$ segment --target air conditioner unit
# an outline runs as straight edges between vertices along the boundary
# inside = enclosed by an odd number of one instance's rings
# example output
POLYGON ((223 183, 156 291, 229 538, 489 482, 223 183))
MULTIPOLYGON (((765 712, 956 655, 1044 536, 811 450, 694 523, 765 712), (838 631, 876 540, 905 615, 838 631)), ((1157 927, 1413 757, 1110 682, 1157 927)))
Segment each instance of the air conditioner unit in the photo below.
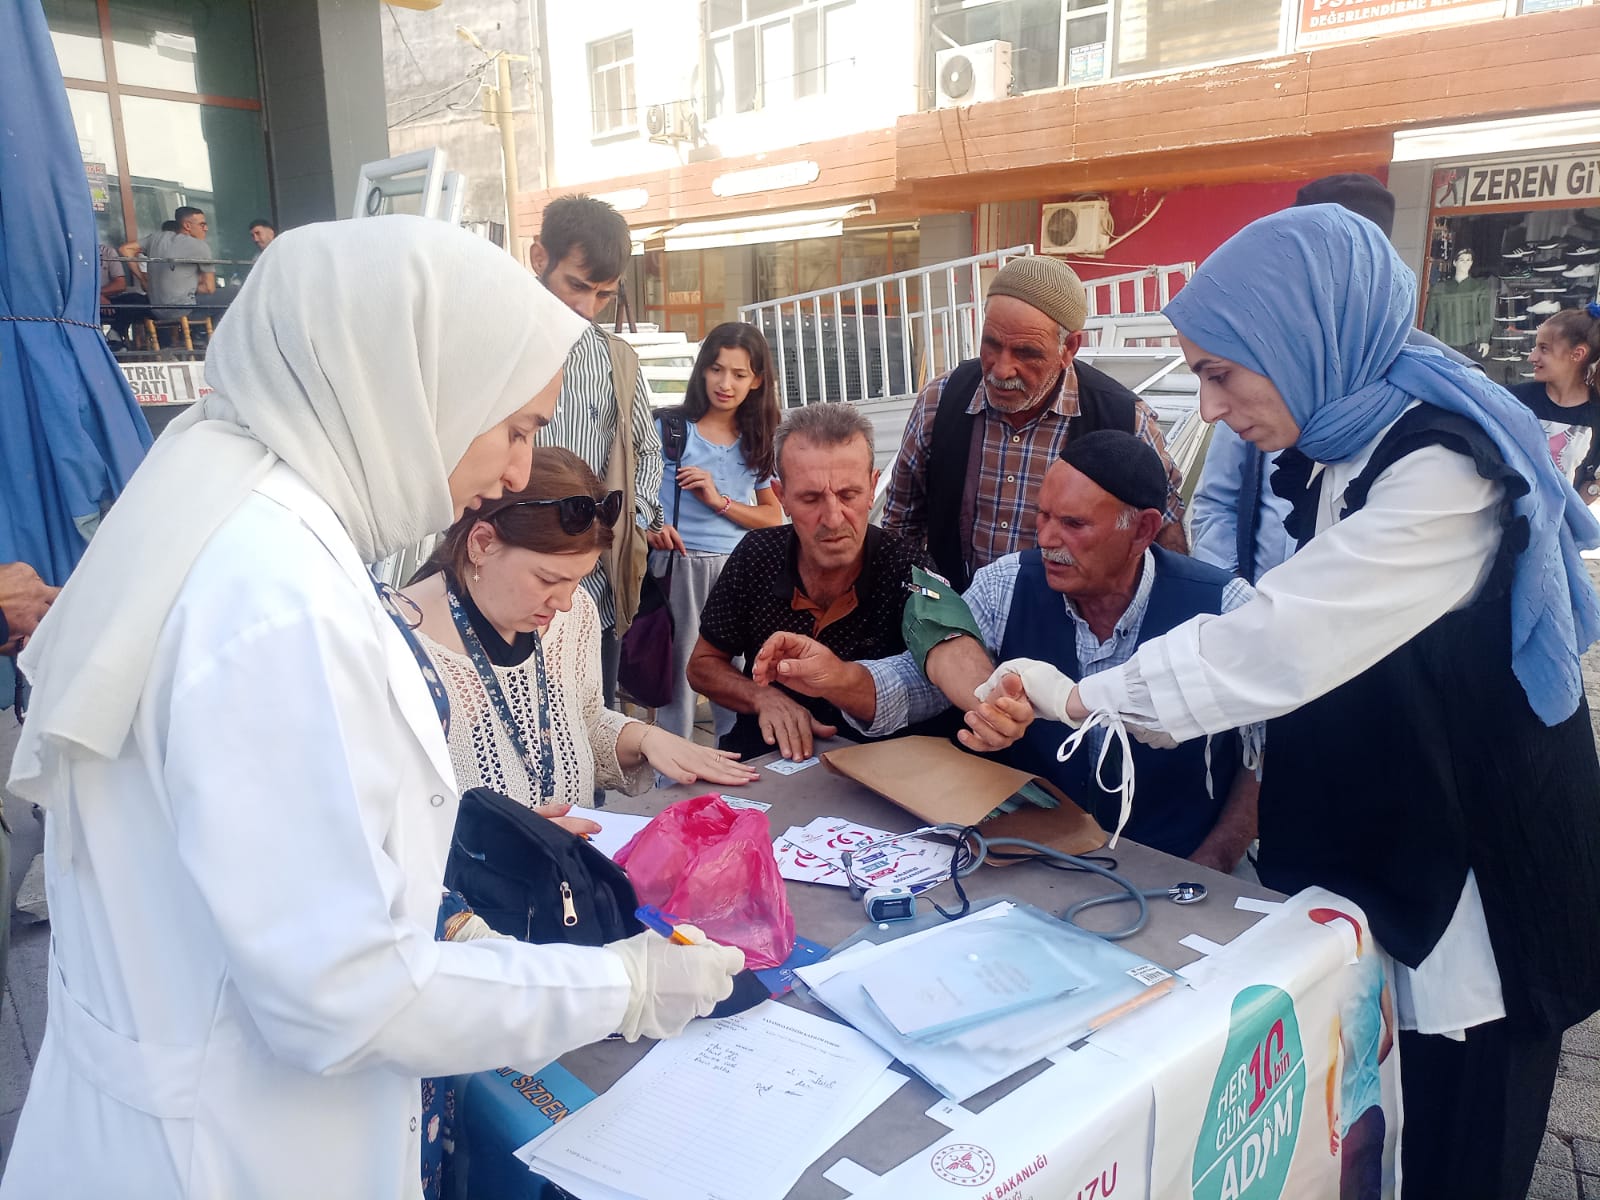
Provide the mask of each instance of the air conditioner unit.
POLYGON ((672 101, 647 106, 644 110, 643 125, 646 136, 653 142, 663 142, 696 141, 697 123, 691 101, 672 101))
POLYGON ((1100 254, 1108 248, 1114 229, 1108 202, 1103 199, 1042 205, 1040 249, 1043 254, 1100 254))
POLYGON ((1012 82, 1012 45, 1003 41, 988 41, 939 51, 936 56, 937 88, 937 107, 955 107, 1002 98, 1009 94, 1012 82))

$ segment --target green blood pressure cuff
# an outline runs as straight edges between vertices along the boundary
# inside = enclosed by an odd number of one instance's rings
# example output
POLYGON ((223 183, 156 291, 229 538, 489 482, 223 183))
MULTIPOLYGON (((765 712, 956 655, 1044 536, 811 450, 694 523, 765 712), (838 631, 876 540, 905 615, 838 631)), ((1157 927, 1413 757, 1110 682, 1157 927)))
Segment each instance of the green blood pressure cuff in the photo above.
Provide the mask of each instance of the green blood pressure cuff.
POLYGON ((925 671, 926 658, 934 646, 955 636, 969 635, 982 644, 983 639, 972 613, 956 589, 938 575, 913 566, 911 582, 907 585, 909 596, 903 613, 902 632, 907 648, 912 654, 919 669, 925 671))

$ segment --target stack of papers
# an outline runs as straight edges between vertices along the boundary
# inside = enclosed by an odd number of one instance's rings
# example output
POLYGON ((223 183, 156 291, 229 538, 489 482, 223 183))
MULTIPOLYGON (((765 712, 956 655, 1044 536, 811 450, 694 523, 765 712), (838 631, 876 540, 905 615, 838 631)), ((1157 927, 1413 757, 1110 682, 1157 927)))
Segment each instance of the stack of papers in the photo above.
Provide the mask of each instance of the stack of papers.
POLYGON ((849 1027, 771 1001, 734 1017, 694 1023, 681 1037, 659 1043, 614 1086, 515 1153, 530 1169, 585 1200, 729 1200, 781 1200, 808 1166, 893 1093, 906 1077, 889 1070, 890 1055, 849 1027))
POLYGON ((845 887, 849 884, 842 866, 842 854, 848 850, 854 852, 852 871, 863 887, 899 885, 916 893, 938 885, 949 878, 953 847, 947 842, 929 838, 907 838, 879 848, 860 851, 856 848, 892 835, 887 831, 865 826, 834 817, 817 817, 803 827, 790 827, 775 841, 774 848, 781 875, 786 879, 845 887))
POLYGON ((877 945, 863 941, 796 973, 814 996, 953 1100, 960 1102, 1069 1045, 1115 1017, 1169 990, 1176 981, 1170 973, 1106 941, 1036 912, 1002 901, 954 922, 877 945))

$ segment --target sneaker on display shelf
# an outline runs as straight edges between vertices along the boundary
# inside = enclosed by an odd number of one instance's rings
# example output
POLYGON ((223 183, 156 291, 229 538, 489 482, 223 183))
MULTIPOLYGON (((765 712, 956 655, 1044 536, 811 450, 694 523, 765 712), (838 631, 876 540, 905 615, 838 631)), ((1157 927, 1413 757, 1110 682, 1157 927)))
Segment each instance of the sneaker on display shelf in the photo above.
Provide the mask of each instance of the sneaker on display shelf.
POLYGON ((1570 258, 1590 258, 1600 254, 1600 247, 1592 246, 1581 243, 1568 251, 1566 255, 1570 258))
POLYGON ((1555 250, 1561 247, 1562 243, 1560 239, 1532 243, 1537 250, 1544 252, 1555 250))
POLYGON ((1553 300, 1546 300, 1529 306, 1528 312, 1540 315, 1551 314, 1560 311, 1561 305, 1553 300))
POLYGON ((1563 277, 1573 279, 1594 278, 1600 270, 1600 264, 1590 263, 1576 265, 1563 272, 1563 277))
POLYGON ((1566 270, 1566 264, 1562 262, 1555 262, 1555 263, 1543 265, 1536 265, 1532 267, 1532 271, 1547 274, 1551 273, 1562 272, 1566 270))
POLYGON ((1530 244, 1525 244, 1512 250, 1506 251, 1502 256, 1504 259, 1515 260, 1525 259, 1531 257, 1535 252, 1535 248, 1530 244))

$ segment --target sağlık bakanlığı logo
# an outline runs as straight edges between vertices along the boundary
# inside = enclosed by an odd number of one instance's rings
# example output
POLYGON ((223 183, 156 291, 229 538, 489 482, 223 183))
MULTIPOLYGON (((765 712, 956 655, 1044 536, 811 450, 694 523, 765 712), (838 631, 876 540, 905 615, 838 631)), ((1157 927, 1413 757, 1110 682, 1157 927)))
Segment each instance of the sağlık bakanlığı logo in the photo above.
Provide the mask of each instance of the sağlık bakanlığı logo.
POLYGON ((996 1165, 993 1156, 984 1148, 971 1144, 953 1144, 940 1148, 931 1158, 931 1169, 939 1178, 957 1185, 977 1187, 989 1181, 995 1173, 996 1165))
POLYGON ((1229 1032, 1196 1148, 1193 1172, 1194 1200, 1280 1200, 1298 1136, 1306 1086, 1303 1050, 1293 1003, 1288 994, 1276 987, 1257 985, 1242 989, 1233 1000, 1229 1032))

